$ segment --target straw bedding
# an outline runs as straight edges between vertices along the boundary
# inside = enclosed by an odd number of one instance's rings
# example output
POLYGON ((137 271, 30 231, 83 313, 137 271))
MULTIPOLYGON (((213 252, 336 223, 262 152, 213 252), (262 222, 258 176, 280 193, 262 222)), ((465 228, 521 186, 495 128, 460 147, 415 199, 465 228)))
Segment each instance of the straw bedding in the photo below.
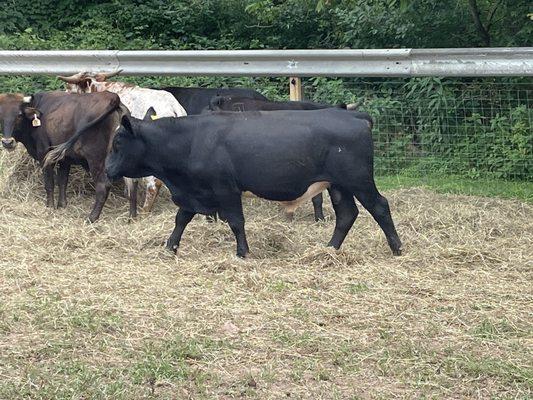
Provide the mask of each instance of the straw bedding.
POLYGON ((245 199, 245 216, 251 255, 246 261, 236 258, 234 237, 226 223, 209 223, 197 215, 186 230, 176 258, 161 247, 173 228, 175 209, 164 192, 152 213, 130 223, 127 218, 127 202, 120 187, 114 188, 98 223, 83 222, 93 203, 93 190, 83 170, 72 171, 66 210, 51 210, 44 207, 44 187, 37 167, 19 147, 15 153, 0 153, 0 236, 3 244, 0 259, 0 398, 138 398, 148 396, 155 398, 349 398, 526 398, 531 394, 533 206, 518 201, 440 194, 417 188, 386 192, 404 248, 404 256, 393 257, 377 224, 363 208, 341 251, 324 248, 333 230, 333 212, 326 196, 325 223, 313 223, 311 203, 298 210, 294 222, 287 222, 277 205, 257 199, 245 199))

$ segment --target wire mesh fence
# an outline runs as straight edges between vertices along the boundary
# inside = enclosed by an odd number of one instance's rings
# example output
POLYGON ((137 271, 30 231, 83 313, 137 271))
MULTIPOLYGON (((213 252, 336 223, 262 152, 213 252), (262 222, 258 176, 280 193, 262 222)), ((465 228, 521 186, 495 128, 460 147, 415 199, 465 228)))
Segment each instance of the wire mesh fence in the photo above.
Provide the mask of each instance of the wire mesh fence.
MULTIPOLYGON (((406 174, 423 177, 429 174, 452 174, 475 178, 495 178, 533 181, 533 110, 531 102, 533 98, 533 78, 440 78, 434 77, 397 79, 383 78, 329 78, 319 77, 303 79, 304 98, 329 104, 356 103, 359 109, 370 113, 374 120, 375 170, 378 175, 406 174)), ((238 86, 254 88, 273 100, 287 100, 289 96, 289 78, 179 77, 123 77, 119 79, 148 87, 172 85, 181 86, 232 87, 238 86)), ((53 77, 7 77, 0 81, 0 92, 17 91, 28 93, 61 88, 62 84, 53 77)))
POLYGON ((530 101, 532 97, 533 81, 493 79, 444 79, 430 77, 426 78, 394 80, 372 79, 330 80, 319 78, 307 80, 304 84, 306 98, 329 103, 352 102, 358 104, 360 110, 368 111, 374 119, 375 167, 377 175, 407 173, 422 176, 430 173, 463 175, 474 178, 481 177, 491 177, 507 179, 531 180, 533 171, 533 133, 532 129, 533 111, 530 101))

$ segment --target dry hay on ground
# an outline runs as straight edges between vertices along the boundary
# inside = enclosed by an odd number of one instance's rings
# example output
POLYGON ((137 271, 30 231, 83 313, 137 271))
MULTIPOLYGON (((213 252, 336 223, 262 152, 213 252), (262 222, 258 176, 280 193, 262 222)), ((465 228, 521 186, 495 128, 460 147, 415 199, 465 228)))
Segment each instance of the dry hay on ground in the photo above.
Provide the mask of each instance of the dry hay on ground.
POLYGON ((172 229, 175 210, 166 195, 158 201, 154 213, 130 224, 127 219, 127 203, 117 188, 111 196, 98 223, 90 225, 83 222, 94 200, 84 173, 75 172, 69 192, 69 206, 65 211, 44 208, 44 192, 38 170, 21 152, 0 155, 0 234, 3 244, 0 260, 0 398, 183 398, 345 399, 352 398, 529 398, 532 384, 531 347, 533 207, 518 201, 435 194, 423 189, 403 189, 387 193, 404 247, 404 256, 393 258, 378 227, 366 211, 362 211, 341 252, 324 248, 333 228, 331 206, 326 207, 327 222, 313 224, 311 204, 298 211, 295 222, 285 222, 276 204, 246 198, 247 229, 253 256, 246 260, 236 259, 233 235, 224 223, 209 224, 197 216, 186 231, 177 257, 166 253, 161 246, 172 229))

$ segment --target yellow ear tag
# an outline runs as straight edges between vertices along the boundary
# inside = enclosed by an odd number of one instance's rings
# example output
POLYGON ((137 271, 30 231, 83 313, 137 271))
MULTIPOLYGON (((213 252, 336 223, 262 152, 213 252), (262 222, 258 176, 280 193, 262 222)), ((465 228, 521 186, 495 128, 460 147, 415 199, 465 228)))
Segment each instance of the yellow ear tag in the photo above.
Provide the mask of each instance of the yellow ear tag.
POLYGON ((41 126, 41 121, 37 116, 37 114, 34 114, 34 119, 32 121, 32 125, 33 127, 37 127, 41 126))
POLYGON ((151 119, 154 120, 158 120, 156 119, 162 118, 157 115, 151 115, 151 119))

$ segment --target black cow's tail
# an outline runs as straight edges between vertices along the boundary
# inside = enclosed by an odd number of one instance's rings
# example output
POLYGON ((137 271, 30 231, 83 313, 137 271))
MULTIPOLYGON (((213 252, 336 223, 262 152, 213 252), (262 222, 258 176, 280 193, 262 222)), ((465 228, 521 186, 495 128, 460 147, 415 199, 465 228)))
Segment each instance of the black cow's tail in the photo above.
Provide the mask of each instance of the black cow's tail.
POLYGON ((109 115, 116 110, 119 109, 121 103, 117 95, 116 101, 112 101, 109 107, 102 114, 92 121, 87 124, 77 131, 75 133, 72 137, 65 142, 61 144, 56 146, 51 150, 47 153, 44 159, 43 168, 54 164, 58 162, 64 158, 67 152, 73 148, 75 144, 82 135, 90 128, 94 126, 105 119, 109 115))

